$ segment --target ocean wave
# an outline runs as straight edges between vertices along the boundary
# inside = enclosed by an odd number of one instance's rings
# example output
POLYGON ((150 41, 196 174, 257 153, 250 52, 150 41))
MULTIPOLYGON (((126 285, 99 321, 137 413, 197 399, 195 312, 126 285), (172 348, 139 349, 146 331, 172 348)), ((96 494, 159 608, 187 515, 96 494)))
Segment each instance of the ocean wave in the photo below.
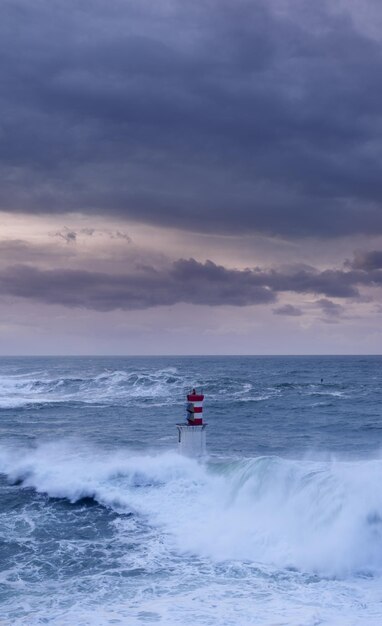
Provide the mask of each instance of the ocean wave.
POLYGON ((248 376, 220 374, 216 376, 206 375, 202 377, 198 371, 180 371, 175 367, 150 367, 129 365, 124 368, 116 369, 87 366, 83 369, 78 367, 68 368, 64 367, 21 373, 3 373, 0 377, 0 408, 7 409, 27 407, 39 404, 78 402, 85 404, 123 404, 128 402, 161 405, 177 404, 184 401, 185 394, 193 385, 203 390, 210 403, 218 404, 235 403, 256 403, 276 399, 298 397, 303 401, 309 398, 326 396, 341 399, 349 399, 349 389, 342 383, 328 383, 292 381, 282 379, 277 382, 261 381, 252 374, 248 376))
MULTIPOLYGON (((155 405, 171 404, 183 402, 187 391, 191 386, 195 385, 202 389, 198 381, 178 372, 174 366, 155 370, 142 369, 131 370, 107 370, 80 376, 70 375, 53 377, 43 372, 26 376, 14 375, 0 377, 0 408, 19 408, 46 403, 80 402, 86 404, 138 402, 151 403, 155 405)), ((218 385, 215 379, 211 380, 207 378, 204 382, 203 389, 210 402, 221 403, 230 402, 260 402, 276 396, 280 393, 280 389, 267 387, 266 389, 260 388, 245 380, 221 379, 218 385)))
POLYGON ((186 385, 183 377, 178 374, 176 368, 169 367, 161 369, 148 371, 136 371, 114 370, 80 376, 62 376, 52 377, 43 372, 37 372, 32 375, 9 375, 0 377, 0 408, 6 409, 19 408, 33 404, 70 402, 95 403, 125 402, 131 400, 156 401, 160 398, 161 403, 179 402, 183 398, 186 385))
POLYGON ((84 447, 77 443, 64 441, 59 444, 42 444, 33 449, 0 447, 0 470, 10 481, 56 498, 67 498, 71 503, 90 498, 114 511, 142 516, 154 526, 163 529, 166 540, 180 553, 190 553, 220 562, 237 560, 275 566, 328 576, 380 575, 382 571, 382 495, 380 491, 381 460, 342 462, 328 461, 288 460, 275 457, 262 457, 232 462, 227 461, 202 465, 173 453, 142 455, 126 450, 110 452, 84 447))

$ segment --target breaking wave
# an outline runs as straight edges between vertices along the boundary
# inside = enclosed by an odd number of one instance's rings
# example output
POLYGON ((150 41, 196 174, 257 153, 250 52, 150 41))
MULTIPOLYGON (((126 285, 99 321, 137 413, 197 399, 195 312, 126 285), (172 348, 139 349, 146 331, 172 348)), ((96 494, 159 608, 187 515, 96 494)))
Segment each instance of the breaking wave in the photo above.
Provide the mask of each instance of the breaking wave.
POLYGON ((152 371, 132 371, 117 370, 79 376, 58 376, 54 379, 43 372, 36 372, 27 376, 11 375, 1 376, 0 383, 0 408, 14 408, 37 404, 70 402, 91 403, 112 403, 125 402, 129 400, 154 401, 159 399, 163 402, 169 402, 173 397, 179 402, 179 397, 183 397, 184 381, 175 368, 171 367, 152 371))
POLYGON ((0 472, 6 475, 10 482, 34 489, 55 498, 65 498, 74 503, 88 497, 119 513, 129 513, 161 530, 171 549, 209 558, 217 562, 230 560, 274 566, 327 576, 381 575, 382 571, 382 494, 380 488, 382 460, 344 462, 330 461, 287 460, 276 457, 262 457, 232 462, 213 462, 203 465, 173 453, 154 455, 141 455, 125 449, 113 453, 82 446, 75 442, 65 441, 59 444, 42 444, 33 449, 0 447, 0 472))
POLYGON ((153 368, 139 367, 116 370, 106 368, 102 371, 88 367, 81 368, 77 367, 70 370, 58 370, 56 376, 52 376, 52 371, 37 371, 26 374, 10 373, 2 373, 0 377, 0 409, 29 407, 28 406, 70 402, 89 404, 122 404, 129 402, 156 404, 170 404, 183 402, 186 390, 193 386, 200 386, 203 382, 203 388, 210 402, 219 403, 233 402, 256 403, 279 398, 292 392, 300 396, 322 398, 328 397, 334 400, 347 399, 349 390, 344 391, 343 385, 330 384, 298 383, 284 382, 266 386, 251 382, 247 378, 221 377, 217 382, 216 377, 203 376, 203 381, 198 379, 198 372, 191 373, 181 372, 175 367, 153 368))

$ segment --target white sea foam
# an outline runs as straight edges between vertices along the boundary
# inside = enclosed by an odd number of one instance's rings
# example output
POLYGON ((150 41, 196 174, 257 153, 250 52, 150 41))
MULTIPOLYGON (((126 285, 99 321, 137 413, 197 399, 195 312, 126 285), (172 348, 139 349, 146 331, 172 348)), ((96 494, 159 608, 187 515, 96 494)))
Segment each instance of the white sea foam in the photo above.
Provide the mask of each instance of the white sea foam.
MULTIPOLYGON (((129 401, 137 402, 167 404, 178 403, 184 400, 185 394, 191 384, 196 384, 195 380, 190 381, 187 375, 181 373, 174 367, 138 367, 122 369, 104 369, 100 371, 89 367, 73 369, 69 372, 64 369, 53 371, 38 371, 22 374, 8 373, 0 375, 0 408, 16 408, 36 404, 75 402, 88 403, 125 403, 129 401)), ((275 387, 258 388, 245 380, 226 380, 224 386, 216 386, 215 378, 205 382, 210 402, 226 402, 227 398, 241 402, 260 402, 280 395, 284 389, 289 389, 289 384, 283 385, 279 388, 275 387)))
POLYGON ((163 530, 169 544, 178 551, 212 559, 215 563, 230 560, 247 561, 284 568, 296 568, 303 572, 342 577, 367 574, 379 575, 382 571, 382 495, 380 490, 381 460, 350 462, 296 461, 267 457, 232 463, 202 465, 173 453, 157 455, 139 455, 126 450, 110 453, 83 447, 73 442, 63 442, 59 444, 44 444, 32 450, 0 447, 0 470, 12 481, 21 481, 24 486, 32 487, 53 497, 66 498, 73 502, 89 495, 100 503, 117 511, 131 511, 143 516, 154 526, 163 530))
POLYGON ((89 371, 81 372, 81 376, 65 376, 63 372, 55 378, 45 372, 35 372, 26 375, 14 374, 1 375, 0 380, 0 408, 16 408, 34 404, 55 403, 61 403, 70 401, 86 403, 117 401, 125 402, 129 400, 155 400, 160 399, 161 403, 179 402, 184 395, 185 382, 174 367, 156 369, 138 369, 134 371, 116 370, 106 370, 100 373, 93 373, 89 371))

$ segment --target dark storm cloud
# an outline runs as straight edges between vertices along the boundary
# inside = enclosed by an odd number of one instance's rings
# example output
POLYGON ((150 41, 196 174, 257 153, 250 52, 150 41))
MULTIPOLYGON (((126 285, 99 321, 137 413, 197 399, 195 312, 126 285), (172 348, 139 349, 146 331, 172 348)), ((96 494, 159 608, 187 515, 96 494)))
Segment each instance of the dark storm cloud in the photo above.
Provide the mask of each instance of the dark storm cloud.
POLYGON ((207 305, 227 305, 242 306, 272 302, 276 297, 268 288, 260 285, 253 278, 251 273, 225 269, 208 262, 204 266, 192 260, 176 262, 168 271, 160 272, 151 267, 145 267, 129 275, 112 275, 100 272, 92 272, 80 270, 43 270, 23 265, 9 267, 0 273, 0 292, 4 295, 9 295, 32 299, 51 304, 59 304, 71 307, 83 307, 100 311, 106 311, 116 309, 143 309, 161 305, 172 305, 178 302, 207 305))
POLYGON ((296 0, 291 0, 285 16, 275 10, 275 0, 180 2, 111 1, 3 0, 0 9, 0 49, 2 68, 0 151, 0 204, 4 209, 37 212, 76 211, 106 213, 147 222, 209 232, 260 232, 290 236, 318 235, 328 237, 345 234, 382 232, 381 194, 382 68, 380 43, 361 34, 349 16, 334 11, 336 2, 311 3, 304 13, 296 0))
MULTIPOLYGON (((165 269, 157 269, 148 265, 141 265, 131 269, 129 273, 112 275, 102 272, 63 269, 45 270, 25 265, 10 266, 0 272, 0 294, 32 299, 51 304, 59 304, 70 307, 83 307, 100 311, 119 309, 143 309, 163 305, 172 305, 183 302, 198 305, 218 306, 223 305, 244 306, 273 303, 279 293, 290 292, 347 298, 358 296, 358 286, 382 286, 382 271, 324 271, 310 270, 292 272, 256 270, 247 269, 243 270, 229 269, 209 261, 201 263, 193 259, 179 259, 165 269)), ((342 307, 323 297, 317 304, 327 316, 336 316, 342 311, 342 307)), ((275 314, 300 315, 300 309, 287 305, 274 310, 275 314)))
POLYGON ((382 251, 377 251, 359 251, 355 253, 353 261, 348 261, 347 266, 357 269, 366 271, 382 269, 382 251))
POLYGON ((310 269, 285 272, 272 271, 264 276, 273 289, 277 291, 289 291, 299 293, 310 293, 323 294, 332 297, 346 298, 349 297, 358 297, 358 291, 356 287, 359 281, 359 278, 356 273, 351 271, 347 272, 340 270, 330 270, 318 271, 311 267, 310 269))
POLYGON ((344 311, 344 307, 326 298, 322 298, 316 302, 316 304, 326 316, 331 317, 337 317, 341 315, 344 311))
POLYGON ((273 309, 273 313, 277 315, 290 316, 294 317, 303 315, 303 313, 301 309, 290 304, 286 304, 286 305, 273 309))

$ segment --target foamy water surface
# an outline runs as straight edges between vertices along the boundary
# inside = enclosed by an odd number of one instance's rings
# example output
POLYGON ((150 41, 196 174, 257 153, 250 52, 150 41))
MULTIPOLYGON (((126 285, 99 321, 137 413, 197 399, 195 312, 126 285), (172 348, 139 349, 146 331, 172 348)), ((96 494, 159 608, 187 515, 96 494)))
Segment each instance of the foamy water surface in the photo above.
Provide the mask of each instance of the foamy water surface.
POLYGON ((382 489, 380 357, 240 358, 195 358, 155 358, 7 359, 0 364, 0 623, 22 625, 160 624, 166 625, 375 626, 382 624, 382 489), (175 423, 183 418, 185 392, 189 387, 202 385, 205 393, 209 457, 202 462, 177 455, 175 423))

